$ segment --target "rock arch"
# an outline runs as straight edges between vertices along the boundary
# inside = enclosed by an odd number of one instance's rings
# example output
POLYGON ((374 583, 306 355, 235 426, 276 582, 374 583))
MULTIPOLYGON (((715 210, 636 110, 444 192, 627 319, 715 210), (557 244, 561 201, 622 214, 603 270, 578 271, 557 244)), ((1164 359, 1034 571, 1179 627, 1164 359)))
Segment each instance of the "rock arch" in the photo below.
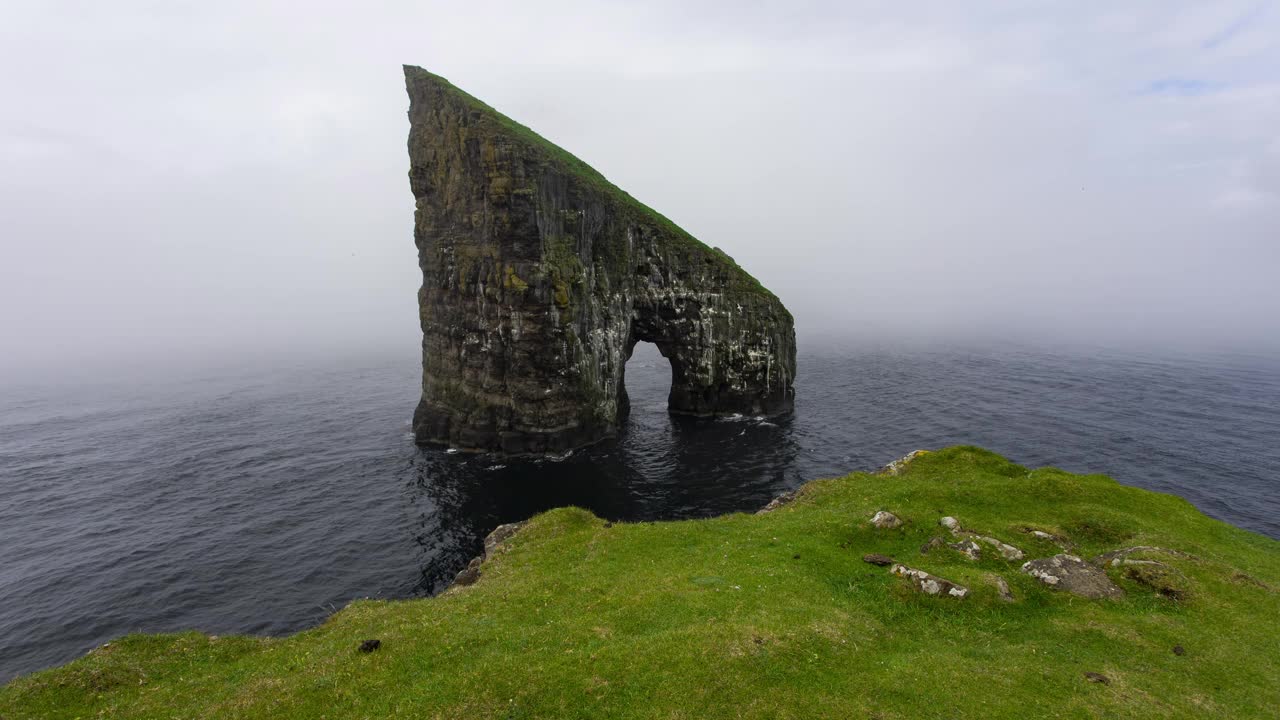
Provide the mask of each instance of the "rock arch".
POLYGON ((410 105, 410 183, 416 201, 415 237, 423 279, 419 300, 423 340, 423 389, 412 427, 417 441, 513 454, 560 452, 613 436, 627 408, 622 372, 636 342, 652 341, 673 366, 670 412, 694 415, 772 414, 790 411, 794 400, 795 340, 792 317, 781 302, 723 252, 707 246, 617 188, 584 163, 440 78, 419 68, 405 66, 410 105))

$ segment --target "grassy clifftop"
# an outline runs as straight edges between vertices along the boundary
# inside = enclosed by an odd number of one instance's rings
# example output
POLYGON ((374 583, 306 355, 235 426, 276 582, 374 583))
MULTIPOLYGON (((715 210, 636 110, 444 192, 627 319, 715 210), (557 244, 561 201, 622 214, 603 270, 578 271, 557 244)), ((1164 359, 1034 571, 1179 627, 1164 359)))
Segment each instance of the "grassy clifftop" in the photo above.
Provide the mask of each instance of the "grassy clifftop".
POLYGON ((196 633, 125 637, 66 666, 21 678, 0 689, 0 718, 464 718, 730 718, 1272 717, 1280 703, 1280 543, 1211 520, 1180 499, 1052 469, 1028 470, 981 449, 959 447, 920 456, 894 476, 861 474, 809 483, 794 501, 766 514, 669 523, 610 524, 579 508, 540 514, 490 555, 477 582, 429 600, 356 602, 316 629, 285 638, 207 637, 196 633), (1029 561, 1065 552, 1088 559, 1123 548, 1145 546, 1102 566, 1124 596, 1110 601, 1079 598, 1022 572, 1023 559, 1006 560, 985 536, 1018 547, 1029 561), (964 598, 922 594, 909 580, 863 560, 865 554, 878 553, 969 588, 964 598), (955 517, 984 550, 977 561, 947 546, 964 540, 938 525, 943 516, 955 517), (899 528, 876 528, 869 519, 883 509, 904 521, 899 528), (995 576, 1005 579, 1014 599, 1001 598, 995 576), (379 638, 381 649, 362 654, 360 643, 379 638))

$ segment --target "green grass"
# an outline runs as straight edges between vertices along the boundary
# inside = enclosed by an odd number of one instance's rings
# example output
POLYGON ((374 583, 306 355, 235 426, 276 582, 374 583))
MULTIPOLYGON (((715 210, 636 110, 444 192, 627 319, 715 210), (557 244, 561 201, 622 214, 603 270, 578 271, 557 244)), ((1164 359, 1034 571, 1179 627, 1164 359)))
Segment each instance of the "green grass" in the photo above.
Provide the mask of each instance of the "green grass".
POLYGON ((1030 471, 977 448, 959 447, 921 456, 896 478, 861 474, 810 483, 795 502, 765 516, 739 514, 701 521, 613 525, 573 507, 538 515, 485 564, 480 582, 433 599, 355 602, 315 629, 284 638, 206 637, 197 633, 128 636, 60 668, 21 678, 0 689, 0 718, 807 718, 1276 717, 1280 695, 1280 543, 1211 520, 1179 498, 1126 487, 1102 476, 1079 476, 1049 468, 1030 471), (1029 526, 1068 536, 1085 557, 1127 545, 1156 545, 1193 553, 1196 559, 1169 559, 1184 576, 1186 596, 1174 601, 1114 572, 1127 595, 1120 601, 1086 601, 1049 590, 990 553, 976 565, 947 550, 918 553, 945 514, 1043 558, 1059 549, 1022 531, 1029 526), (885 570, 860 561, 869 552, 884 553, 973 589, 964 600, 920 596, 885 570), (897 530, 873 530, 866 521, 878 509, 890 509, 908 522, 897 530), (1017 600, 1004 604, 984 578, 990 572, 1006 577, 1017 600), (366 638, 381 638, 382 650, 362 655, 356 648, 366 638), (1088 682, 1084 672, 1104 673, 1110 685, 1088 682))

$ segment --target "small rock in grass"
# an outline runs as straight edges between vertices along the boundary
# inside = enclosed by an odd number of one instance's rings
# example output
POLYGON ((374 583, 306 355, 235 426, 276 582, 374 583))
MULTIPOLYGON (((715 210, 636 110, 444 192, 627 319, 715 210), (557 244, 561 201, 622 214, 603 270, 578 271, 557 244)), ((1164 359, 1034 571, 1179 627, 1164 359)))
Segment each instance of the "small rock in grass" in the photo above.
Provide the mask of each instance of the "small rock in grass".
POLYGON ((978 539, 996 548, 999 553, 1007 560, 1014 561, 1022 560, 1024 557, 1024 552, 1017 548, 992 537, 982 536, 978 536, 978 539))
POLYGON ((1006 560, 1016 561, 1024 559, 1024 553, 1019 549, 993 537, 985 536, 969 530, 964 529, 956 518, 952 516, 946 516, 940 519, 939 524, 949 530, 953 536, 962 537, 983 542, 995 547, 1006 560))
POLYGON ((876 475, 896 476, 902 473, 910 462, 919 457, 928 453, 928 451, 921 449, 912 452, 901 458, 890 463, 877 471, 876 475))
POLYGON ((877 512, 871 519, 872 525, 880 529, 891 529, 899 527, 903 524, 901 520, 897 516, 892 513, 883 510, 877 512))
POLYGON ((758 510, 756 514, 763 514, 771 512, 792 502, 798 497, 799 491, 795 491, 784 492, 772 500, 764 507, 758 510))
POLYGON ((1185 649, 1180 645, 1176 645, 1172 647, 1172 651, 1175 655, 1180 656, 1185 655, 1185 649))
POLYGON ((484 558, 492 557, 505 541, 516 534, 527 522, 522 521, 520 522, 510 523, 499 525, 484 538, 484 558))
POLYGON ((371 653, 381 648, 381 641, 378 639, 366 639, 359 647, 359 651, 363 653, 371 653))
POLYGON ((1129 555, 1137 553, 1149 553, 1165 554, 1182 558, 1196 560, 1196 556, 1182 551, 1152 546, 1133 546, 1104 553, 1094 558, 1092 562, 1097 565, 1102 566, 1108 565, 1117 566, 1124 564, 1129 555))
POLYGON ((1105 685, 1110 685, 1110 679, 1106 676, 1100 673, 1094 672, 1085 672, 1084 675, 1087 680, 1091 682, 1104 684, 1105 685))
POLYGON ((1064 550, 1068 550, 1072 549, 1073 545, 1070 540, 1065 537, 1034 528, 1027 527, 1023 530, 1038 539, 1054 543, 1064 550))
POLYGON ((895 564, 890 569, 890 573, 910 579, 916 589, 930 595, 943 595, 962 599, 968 595, 968 589, 950 581, 930 574, 926 572, 908 567, 900 564, 895 564))
POLYGON ((1022 566, 1022 570, 1052 588, 1090 599, 1118 598, 1124 595, 1123 591, 1110 580, 1104 571, 1076 556, 1064 554, 1059 554, 1049 558, 1045 558, 1029 561, 1022 566))
POLYGON ((479 580, 481 573, 481 567, 483 560, 483 556, 477 556, 461 571, 456 576, 451 586, 468 586, 473 584, 479 580))
POLYGON ((1006 580, 1000 575, 991 574, 988 577, 995 586, 998 592, 999 598, 1005 602, 1013 602, 1015 599, 1006 580))
POLYGON ((973 561, 979 561, 981 558, 981 549, 976 543, 971 540, 964 540, 960 542, 948 544, 948 547, 963 555, 973 561))
POLYGON ((879 566, 888 566, 893 564, 894 560, 890 557, 885 555, 872 553, 863 556, 863 560, 864 562, 879 566))

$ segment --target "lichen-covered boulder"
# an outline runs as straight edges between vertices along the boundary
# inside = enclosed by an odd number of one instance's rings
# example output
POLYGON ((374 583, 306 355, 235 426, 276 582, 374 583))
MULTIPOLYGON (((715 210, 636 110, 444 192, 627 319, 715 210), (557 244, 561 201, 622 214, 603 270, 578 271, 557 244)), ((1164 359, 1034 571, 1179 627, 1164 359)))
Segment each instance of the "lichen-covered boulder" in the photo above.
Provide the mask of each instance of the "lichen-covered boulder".
POLYGON ((893 513, 881 510, 875 513, 872 517, 870 521, 873 526, 879 529, 893 529, 902 526, 903 521, 893 513))
POLYGON ((792 317, 781 302, 723 252, 705 245, 610 183, 580 160, 431 73, 416 67, 404 68, 410 103, 409 178, 416 205, 414 232, 423 279, 419 299, 423 344, 423 388, 412 426, 418 442, 513 454, 560 452, 613 436, 629 408, 623 372, 637 341, 651 341, 672 365, 669 411, 686 415, 772 414, 790 411, 794 400, 795 338, 792 317))
POLYGON ((468 565, 457 574, 451 584, 450 589, 457 587, 463 587, 472 585, 478 581, 481 575, 483 560, 483 556, 477 556, 470 561, 468 565))
POLYGON ((1123 590, 1114 584, 1102 569, 1076 556, 1065 554, 1059 554, 1052 557, 1028 561, 1022 567, 1023 571, 1050 587, 1082 597, 1092 599, 1118 598, 1124 595, 1123 590))
POLYGON ((1020 549, 989 536, 975 535, 977 539, 990 545, 996 549, 1004 559, 1011 561, 1016 561, 1021 560, 1025 557, 1025 553, 1020 549))
POLYGON ((981 560, 981 548, 974 541, 966 539, 956 543, 949 543, 948 547, 963 555, 967 558, 973 561, 977 561, 981 560))
POLYGON ((484 559, 489 559, 496 553, 507 540, 513 536, 523 527, 527 524, 527 520, 518 522, 508 523, 499 525, 484 538, 484 559))
POLYGON ((1015 599, 1007 582, 1002 576, 995 574, 988 574, 987 578, 995 588, 999 599, 1004 602, 1014 602, 1015 599))
MULTIPOLYGON (((951 516, 946 516, 940 519, 939 524, 947 529, 955 536, 983 542, 995 548, 1006 560, 1015 561, 1022 560, 1025 556, 1022 550, 991 536, 984 535, 963 528, 957 519, 951 516)), ((954 549, 960 550, 960 548, 953 544, 954 549)), ((978 558, 970 556, 974 559, 978 558)))
POLYGON ((876 472, 877 475, 888 476, 892 477, 901 474, 912 461, 928 453, 928 450, 918 449, 898 459, 887 464, 876 472))
POLYGON ((1121 565, 1132 555, 1137 554, 1148 555, 1152 554, 1164 555, 1193 560, 1197 560, 1196 556, 1182 551, 1166 548, 1151 546, 1131 546, 1103 553, 1093 558, 1092 563, 1099 566, 1111 565, 1117 567, 1121 565))
POLYGON ((926 594, 947 596, 962 599, 969 594, 968 588, 918 569, 911 568, 901 564, 895 564, 890 569, 891 573, 908 579, 917 590, 926 594))

